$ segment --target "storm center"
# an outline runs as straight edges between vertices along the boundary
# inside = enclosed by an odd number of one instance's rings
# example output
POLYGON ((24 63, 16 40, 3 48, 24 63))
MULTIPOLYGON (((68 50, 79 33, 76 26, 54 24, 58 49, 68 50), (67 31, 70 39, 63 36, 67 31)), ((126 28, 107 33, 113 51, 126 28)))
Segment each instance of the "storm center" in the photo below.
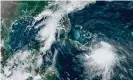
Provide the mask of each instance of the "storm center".
POLYGON ((101 47, 97 49, 95 49, 92 51, 92 55, 90 56, 94 61, 95 62, 100 65, 114 64, 113 63, 115 60, 115 56, 116 58, 115 53, 112 48, 112 46, 104 42, 101 42, 102 47, 101 47))

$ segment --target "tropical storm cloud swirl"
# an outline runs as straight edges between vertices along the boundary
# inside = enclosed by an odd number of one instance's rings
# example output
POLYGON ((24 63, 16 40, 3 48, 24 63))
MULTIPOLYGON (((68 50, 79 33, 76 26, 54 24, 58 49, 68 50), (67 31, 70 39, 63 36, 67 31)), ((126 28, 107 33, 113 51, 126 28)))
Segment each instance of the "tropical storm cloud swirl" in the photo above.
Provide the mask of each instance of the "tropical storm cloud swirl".
MULTIPOLYGON (((2 67, 2 80, 133 80, 133 1, 93 1, 54 1, 48 2, 44 9, 36 15, 32 16, 23 16, 18 18, 12 22, 11 29, 6 44, 7 50, 8 48, 7 54, 10 55, 6 60, 2 67)), ((3 58, 4 60, 4 55, 3 58)))

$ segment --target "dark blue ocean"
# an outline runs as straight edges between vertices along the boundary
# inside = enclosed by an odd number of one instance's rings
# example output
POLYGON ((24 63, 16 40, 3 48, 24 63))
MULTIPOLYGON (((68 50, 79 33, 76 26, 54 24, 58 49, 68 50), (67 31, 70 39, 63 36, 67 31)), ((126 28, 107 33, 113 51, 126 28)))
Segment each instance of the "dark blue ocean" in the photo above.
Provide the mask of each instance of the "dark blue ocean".
MULTIPOLYGON (((119 56, 124 56, 126 57, 125 61, 120 61, 119 64, 114 67, 114 72, 112 76, 111 75, 111 80, 133 80, 133 34, 132 36, 133 28, 133 2, 129 1, 114 1, 110 2, 100 1, 95 2, 97 3, 92 3, 87 5, 81 10, 75 11, 71 13, 67 14, 70 20, 71 28, 70 32, 66 33, 65 32, 60 34, 60 36, 59 40, 54 43, 51 47, 50 52, 48 50, 47 55, 44 55, 44 66, 47 65, 51 65, 52 63, 51 61, 47 61, 45 57, 49 55, 51 60, 52 58, 55 50, 58 50, 58 54, 56 60, 56 64, 55 66, 59 75, 57 76, 57 80, 101 80, 102 78, 101 76, 97 76, 92 79, 86 79, 87 74, 84 74, 85 70, 83 64, 85 61, 82 57, 82 55, 86 53, 88 51, 81 49, 77 48, 73 43, 72 45, 72 41, 80 43, 81 45, 85 45, 90 46, 91 42, 96 43, 102 41, 106 42, 114 46, 119 56), (77 56, 81 56, 81 57, 77 57, 77 56)), ((33 17, 23 17, 14 22, 12 26, 12 31, 10 32, 8 46, 9 47, 9 51, 14 52, 18 51, 19 50, 31 49, 35 49, 39 46, 41 42, 36 39, 37 34, 40 30, 46 24, 42 24, 39 28, 35 29, 35 26, 39 24, 43 21, 44 18, 42 18, 38 21, 35 21, 33 17), (28 26, 32 26, 32 28, 30 27, 28 26)))

